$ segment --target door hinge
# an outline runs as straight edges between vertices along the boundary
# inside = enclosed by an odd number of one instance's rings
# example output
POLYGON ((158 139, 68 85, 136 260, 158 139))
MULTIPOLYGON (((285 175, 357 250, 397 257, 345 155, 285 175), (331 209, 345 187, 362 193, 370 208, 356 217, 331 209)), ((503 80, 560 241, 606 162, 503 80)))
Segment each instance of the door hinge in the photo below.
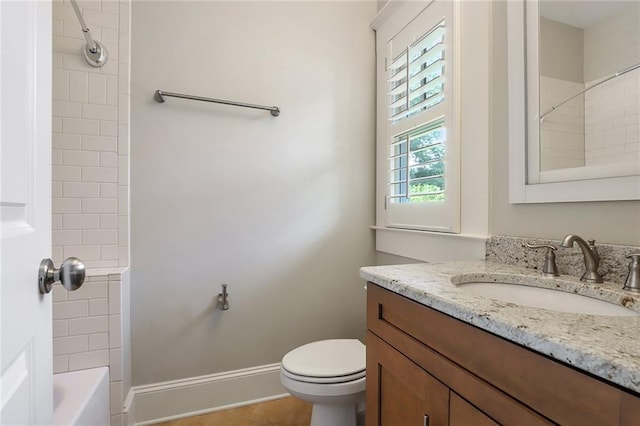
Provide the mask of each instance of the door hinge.
POLYGON ((425 414, 424 417, 424 426, 429 426, 429 416, 425 414))
POLYGON ((384 62, 384 71, 387 72, 388 70, 388 63, 387 59, 389 58, 385 57, 384 62))

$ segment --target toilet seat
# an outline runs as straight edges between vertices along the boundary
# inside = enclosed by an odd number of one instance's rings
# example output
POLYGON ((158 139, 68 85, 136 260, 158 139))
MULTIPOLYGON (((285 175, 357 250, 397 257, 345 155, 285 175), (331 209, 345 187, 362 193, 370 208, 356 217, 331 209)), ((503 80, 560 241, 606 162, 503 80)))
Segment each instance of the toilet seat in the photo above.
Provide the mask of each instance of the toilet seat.
POLYGON ((286 354, 282 360, 282 374, 290 379, 307 383, 330 384, 343 383, 358 380, 364 377, 366 373, 366 356, 365 347, 358 339, 332 339, 310 343, 297 348, 286 354))

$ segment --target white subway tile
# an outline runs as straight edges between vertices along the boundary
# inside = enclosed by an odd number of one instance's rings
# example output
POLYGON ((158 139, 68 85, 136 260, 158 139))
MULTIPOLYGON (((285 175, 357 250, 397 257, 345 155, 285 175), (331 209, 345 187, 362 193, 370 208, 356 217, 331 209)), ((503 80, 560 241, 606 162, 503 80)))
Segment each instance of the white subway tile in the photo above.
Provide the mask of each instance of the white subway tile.
POLYGON ((109 342, 110 348, 115 348, 122 347, 121 319, 121 315, 120 314, 116 315, 109 315, 109 342))
POLYGON ((121 314, 121 281, 109 281, 109 314, 113 315, 117 314, 121 314))
POLYGON ((131 2, 120 2, 120 12, 119 10, 120 22, 119 29, 121 33, 130 34, 130 14, 131 2))
POLYGON ((54 70, 58 69, 58 70, 62 68, 62 54, 57 52, 53 52, 52 57, 52 67, 54 70))
POLYGON ((53 294, 52 301, 54 305, 53 309, 55 310, 55 303, 58 302, 67 301, 68 299, 68 291, 64 289, 64 287, 59 283, 57 283, 53 285, 52 292, 53 294))
POLYGON ((100 215, 100 229, 118 229, 118 215, 114 214, 102 214, 104 215, 100 215))
POLYGON ((82 231, 82 243, 90 245, 115 245, 118 243, 117 238, 117 230, 113 229, 100 229, 96 230, 86 230, 82 231))
POLYGON ((55 149, 70 149, 72 150, 81 148, 81 135, 76 134, 72 134, 54 133, 52 136, 52 147, 55 149))
POLYGON ((83 335, 87 334, 100 333, 102 332, 107 333, 109 329, 108 318, 107 316, 92 316, 84 318, 69 319, 68 330, 70 336, 83 335))
POLYGON ((100 260, 100 246, 65 246, 63 252, 64 250, 64 257, 77 257, 81 259, 85 262, 85 266, 88 267, 90 266, 90 261, 95 260, 100 260))
POLYGON ((53 245, 52 250, 52 257, 53 261, 57 264, 62 262, 64 258, 63 253, 63 247, 59 246, 53 245))
MULTIPOLYGON (((88 102, 92 104, 106 104, 107 97, 106 96, 107 85, 106 76, 99 74, 92 74, 94 73, 88 75, 88 102)), ((87 117, 90 118, 95 118, 93 117, 87 117)))
POLYGON ((81 51, 83 45, 83 41, 79 39, 65 37, 61 35, 54 35, 52 38, 52 43, 53 51, 61 53, 76 54, 81 51))
POLYGON ((62 118, 60 117, 52 117, 52 132, 55 133, 62 133, 62 118))
POLYGON ((52 198, 52 213, 81 213, 81 199, 69 198, 52 198))
POLYGON ((116 75, 106 75, 107 82, 106 87, 106 104, 108 105, 117 106, 118 102, 118 96, 119 90, 118 85, 119 77, 116 75))
POLYGON ((121 266, 129 266, 129 247, 127 246, 123 246, 119 247, 119 252, 118 265, 121 266))
POLYGON ((77 2, 80 7, 83 11, 83 14, 85 9, 90 10, 100 11, 102 9, 102 5, 103 1, 99 0, 78 0, 77 2))
POLYGON ((119 65, 119 73, 118 77, 119 85, 119 94, 126 95, 130 95, 130 67, 128 63, 121 62, 119 65))
POLYGON ((52 72, 52 100, 69 100, 69 71, 60 69, 56 69, 54 68, 52 72))
POLYGON ((82 301, 74 300, 76 301, 58 302, 53 311, 53 320, 62 319, 67 319, 83 317, 88 316, 88 304, 86 300, 80 300, 82 301))
POLYGON ((86 182, 118 182, 118 172, 117 168, 111 167, 82 167, 82 180, 86 182))
MULTIPOLYGON (((72 71, 88 73, 100 73, 100 68, 96 68, 89 65, 79 51, 78 54, 62 53, 62 61, 63 69, 66 69, 72 71)), ((96 38, 99 39, 99 37, 96 33, 96 38)))
POLYGON ((90 10, 86 10, 84 17, 86 21, 91 22, 94 26, 98 26, 118 30, 119 17, 117 13, 111 13, 101 12, 90 10))
POLYGON ((129 202, 129 187, 127 186, 119 185, 118 211, 119 215, 125 216, 128 215, 129 207, 128 208, 129 202))
POLYGON ((109 51, 109 55, 112 60, 109 61, 99 69, 99 72, 104 75, 112 75, 117 76, 118 72, 118 61, 111 58, 112 54, 110 50, 116 48, 116 52, 117 50, 117 46, 109 45, 104 45, 109 51))
POLYGON ((52 197, 62 198, 62 182, 52 182, 52 197))
POLYGON ((128 425, 128 416, 125 420, 125 416, 123 412, 122 414, 112 415, 110 417, 110 425, 108 426, 124 426, 128 425))
POLYGON ((77 230, 56 230, 52 232, 52 239, 57 242, 55 243, 63 246, 70 245, 76 245, 82 243, 82 238, 81 231, 77 230))
MULTIPOLYGON (((96 350, 108 349, 108 333, 103 333, 89 334, 89 350, 93 351, 96 350)), ((111 367, 110 372, 111 374, 111 367)))
POLYGON ((81 168, 74 166, 61 166, 54 165, 52 168, 52 179, 55 181, 81 181, 81 168))
MULTIPOLYGON (((115 183, 100 183, 100 197, 103 198, 117 198, 118 194, 118 185, 115 183)), ((101 228, 108 228, 108 226, 101 226, 101 228)))
POLYGON ((91 351, 89 352, 77 353, 69 355, 69 371, 75 371, 84 369, 100 367, 109 365, 109 352, 106 350, 91 351))
POLYGON ((98 183, 84 182, 63 182, 63 192, 64 196, 69 198, 92 197, 99 197, 100 189, 98 183))
POLYGON ((129 125, 125 124, 120 124, 118 127, 118 153, 121 155, 129 155, 129 142, 130 138, 129 129, 129 125))
POLYGON ((99 121, 90 119, 63 118, 63 127, 64 133, 78 134, 87 135, 99 135, 99 121))
POLYGON ((89 299, 89 316, 109 315, 109 306, 108 299, 89 299))
POLYGON ((94 268, 115 268, 120 266, 117 260, 113 259, 115 260, 98 260, 86 261, 85 264, 87 267, 94 268))
POLYGON ((104 213, 102 214, 117 213, 118 211, 118 199, 88 198, 82 200, 82 212, 85 213, 104 213))
MULTIPOLYGON (((106 44, 117 44, 119 39, 119 35, 118 31, 111 28, 103 28, 102 31, 102 37, 101 41, 106 44)), ((107 2, 103 3, 107 5, 107 2)))
POLYGON ((84 352, 88 350, 88 336, 83 335, 81 336, 74 336, 55 338, 53 340, 53 356, 60 355, 84 352))
POLYGON ((63 229, 63 215, 61 214, 52 214, 52 230, 59 230, 63 229))
POLYGON ((101 247, 102 259, 105 260, 117 260, 118 258, 118 246, 116 245, 102 245, 101 247))
POLYGON ((61 150, 53 149, 52 152, 52 165, 62 165, 63 163, 63 151, 61 150))
POLYGON ((118 221, 119 223, 118 229, 119 241, 119 246, 127 246, 129 239, 129 215, 124 215, 119 217, 118 221))
POLYGON ((90 166, 100 166, 100 153, 93 151, 87 151, 65 150, 63 156, 63 161, 65 165, 90 166))
POLYGON ((57 356, 53 356, 53 373, 56 374, 61 373, 68 372, 68 355, 61 355, 57 356))
POLYGON ((53 321, 53 337, 55 338, 60 337, 64 337, 68 336, 68 320, 57 320, 53 321))
MULTIPOLYGON (((71 101, 86 102, 88 101, 88 73, 81 71, 69 71, 69 98, 71 101)), ((63 55, 63 64, 64 62, 64 58, 69 55, 63 55)))
POLYGON ((100 166, 103 167, 109 167, 116 168, 119 166, 118 161, 118 157, 117 153, 111 152, 102 152, 100 155, 100 166))
POLYGON ((118 131, 117 122, 113 121, 107 121, 101 120, 100 123, 100 136, 112 136, 117 137, 118 135, 118 131))
POLYGON ((109 354, 110 360, 110 381, 114 382, 122 380, 122 351, 121 347, 116 349, 111 349, 109 354))
POLYGON ((120 186, 127 185, 129 184, 129 156, 125 155, 118 155, 118 179, 117 181, 120 186))
POLYGON ((105 136, 82 135, 82 149, 86 150, 103 151, 107 151, 116 152, 118 147, 117 137, 105 136))
POLYGON ((108 283, 105 281, 89 281, 75 291, 69 293, 69 300, 76 300, 99 299, 108 298, 108 283))
MULTIPOLYGON (((130 39, 129 34, 121 33, 119 41, 119 62, 122 64, 130 64, 130 39)), ((120 92, 123 93, 129 93, 128 92, 120 92)), ((128 72, 124 73, 128 75, 128 72)), ((122 70, 121 73, 122 76, 122 70)), ((128 83, 127 86, 128 88, 128 83)))
POLYGON ((100 216, 97 214, 66 214, 63 219, 64 229, 75 229, 79 230, 86 229, 95 229, 100 227, 100 216))
POLYGON ((129 95, 119 94, 118 109, 118 122, 121 124, 129 124, 129 105, 130 99, 129 95))
POLYGON ((82 113, 82 104, 76 102, 62 101, 58 100, 54 100, 52 103, 52 116, 67 117, 80 118, 82 113))
POLYGON ((113 121, 117 120, 118 116, 118 108, 114 106, 106 105, 86 104, 82 104, 82 118, 102 120, 113 121))
POLYGON ((110 414, 114 415, 122 413, 123 402, 122 381, 115 382, 110 382, 110 406, 111 404, 110 414))
POLYGON ((59 19, 53 19, 52 22, 52 32, 54 36, 59 35, 63 35, 63 21, 59 19))

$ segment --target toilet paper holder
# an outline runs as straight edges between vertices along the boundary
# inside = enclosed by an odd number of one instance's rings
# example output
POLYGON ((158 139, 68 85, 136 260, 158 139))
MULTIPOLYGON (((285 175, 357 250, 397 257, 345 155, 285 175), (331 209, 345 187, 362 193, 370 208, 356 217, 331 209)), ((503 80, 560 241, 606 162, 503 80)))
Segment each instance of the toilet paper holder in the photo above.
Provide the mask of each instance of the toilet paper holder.
POLYGON ((227 284, 222 284, 222 293, 218 293, 218 305, 221 310, 228 310, 230 306, 229 305, 229 296, 227 292, 227 284))

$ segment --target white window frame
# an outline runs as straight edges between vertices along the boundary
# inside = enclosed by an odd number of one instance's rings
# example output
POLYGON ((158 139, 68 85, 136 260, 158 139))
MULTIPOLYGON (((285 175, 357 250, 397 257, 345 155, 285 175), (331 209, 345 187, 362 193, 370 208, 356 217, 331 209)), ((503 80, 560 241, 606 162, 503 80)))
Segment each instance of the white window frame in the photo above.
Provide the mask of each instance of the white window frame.
POLYGON ((454 100, 459 146, 459 188, 458 227, 455 233, 427 227, 414 226, 403 228, 388 225, 385 207, 387 184, 387 142, 391 136, 388 132, 385 63, 387 43, 434 1, 413 1, 389 0, 380 11, 371 26, 376 32, 377 60, 377 133, 376 212, 376 250, 423 261, 446 261, 468 259, 483 259, 485 254, 485 244, 489 234, 489 206, 491 198, 489 191, 490 76, 492 39, 491 32, 492 7, 490 2, 477 2, 471 1, 453 2, 453 11, 454 61, 458 65, 453 77, 456 91, 454 100))
POLYGON ((438 0, 405 5, 404 9, 411 9, 413 16, 406 25, 383 25, 376 34, 378 73, 378 111, 377 156, 378 172, 384 179, 382 199, 385 227, 455 233, 460 233, 459 124, 459 83, 456 69, 459 62, 456 32, 458 11, 457 2, 438 0), (391 203, 389 198, 388 171, 388 145, 397 135, 414 130, 440 117, 444 117, 447 135, 446 148, 445 183, 445 201, 413 203, 391 203), (389 107, 387 67, 398 53, 402 52, 442 20, 445 21, 445 99, 437 106, 395 123, 387 119, 389 107))

